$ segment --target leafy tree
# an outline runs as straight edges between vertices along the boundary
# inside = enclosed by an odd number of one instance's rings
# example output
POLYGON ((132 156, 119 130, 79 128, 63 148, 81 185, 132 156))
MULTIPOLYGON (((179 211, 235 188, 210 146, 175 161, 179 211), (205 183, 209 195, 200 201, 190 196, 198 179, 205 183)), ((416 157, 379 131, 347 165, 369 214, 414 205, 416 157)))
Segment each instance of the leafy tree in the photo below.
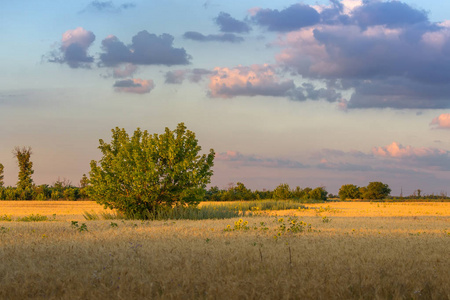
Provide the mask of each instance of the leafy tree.
POLYGON ((327 200, 327 196, 328 192, 326 191, 324 187, 317 187, 309 192, 309 198, 315 200, 327 200))
POLYGON ((213 173, 212 169, 215 152, 212 148, 209 154, 199 155, 201 149, 193 132, 186 129, 184 124, 180 122, 174 132, 166 128, 164 133, 151 135, 146 131, 142 131, 138 128, 131 138, 124 130, 117 127, 112 130, 112 140, 110 144, 100 140, 99 148, 103 155, 99 162, 91 161, 91 167, 88 191, 89 197, 108 208, 119 210, 129 217, 138 218, 150 218, 157 210, 171 208, 175 205, 197 205, 204 196, 204 189, 209 182, 213 173))
POLYGON ((344 186, 343 184, 339 190, 339 196, 342 201, 344 201, 347 199, 359 199, 361 198, 361 194, 360 189, 358 186, 351 184, 345 184, 344 186))
POLYGON ((287 184, 280 184, 274 189, 272 197, 274 198, 272 199, 281 199, 285 200, 286 199, 290 199, 292 196, 291 189, 290 191, 290 186, 287 184))
POLYGON ((384 199, 389 196, 391 190, 387 184, 383 184, 382 182, 370 182, 368 186, 366 188, 362 189, 361 190, 363 199, 370 199, 377 200, 384 199))
POLYGON ((4 168, 3 164, 0 163, 0 187, 1 189, 4 185, 4 168))
POLYGON ((32 198, 32 194, 33 181, 31 175, 35 172, 32 168, 33 164, 30 159, 32 152, 30 147, 15 147, 13 151, 14 156, 17 158, 19 167, 18 181, 17 186, 20 194, 20 198, 28 200, 32 198))

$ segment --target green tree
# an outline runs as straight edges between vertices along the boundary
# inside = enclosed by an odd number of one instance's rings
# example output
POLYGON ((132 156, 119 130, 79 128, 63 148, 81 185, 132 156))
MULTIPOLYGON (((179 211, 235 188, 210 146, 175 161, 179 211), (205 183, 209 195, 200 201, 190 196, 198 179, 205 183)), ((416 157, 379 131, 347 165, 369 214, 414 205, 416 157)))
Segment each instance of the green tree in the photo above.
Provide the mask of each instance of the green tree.
POLYGON ((17 188, 20 191, 22 199, 31 199, 32 195, 33 179, 32 181, 31 175, 35 172, 32 168, 33 164, 30 159, 32 152, 30 147, 15 147, 13 151, 14 156, 18 159, 19 171, 18 177, 17 188))
POLYGON ((0 163, 0 187, 1 189, 4 185, 4 168, 3 164, 0 163))
POLYGON ((315 200, 323 200, 323 201, 327 200, 327 196, 328 192, 326 191, 324 187, 317 187, 309 192, 309 198, 315 200))
POLYGON ((343 184, 339 190, 339 196, 342 201, 344 201, 347 199, 359 199, 361 198, 361 194, 360 189, 358 186, 351 184, 345 184, 344 186, 343 184))
POLYGON ((370 182, 368 186, 366 188, 362 189, 361 190, 363 199, 379 200, 384 199, 389 196, 391 190, 387 184, 383 184, 382 182, 370 182))
POLYGON ((272 195, 273 199, 281 199, 283 200, 292 198, 292 194, 290 188, 291 187, 287 184, 279 184, 274 190, 272 195))
POLYGON ((208 154, 199 155, 201 149, 193 132, 186 129, 184 124, 180 122, 174 132, 166 128, 164 133, 151 135, 146 131, 142 131, 138 128, 131 137, 122 129, 116 128, 112 130, 112 140, 110 144, 100 140, 99 148, 103 155, 99 162, 91 161, 91 167, 88 191, 89 197, 108 208, 116 209, 129 217, 138 218, 151 218, 153 213, 159 209, 170 208, 174 206, 197 205, 203 198, 206 185, 208 184, 213 173, 212 169, 215 152, 212 148, 208 154))

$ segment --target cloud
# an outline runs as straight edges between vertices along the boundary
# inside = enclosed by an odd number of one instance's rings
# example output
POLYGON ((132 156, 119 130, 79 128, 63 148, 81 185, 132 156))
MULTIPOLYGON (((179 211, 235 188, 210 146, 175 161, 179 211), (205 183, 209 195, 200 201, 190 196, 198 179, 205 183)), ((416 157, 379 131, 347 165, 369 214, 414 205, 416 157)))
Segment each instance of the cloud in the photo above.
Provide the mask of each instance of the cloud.
POLYGON ((433 171, 450 171, 450 153, 446 150, 430 147, 422 147, 404 146, 394 141, 392 144, 384 147, 374 147, 372 151, 375 157, 378 157, 388 159, 387 164, 396 164, 399 168, 408 169, 415 169, 433 171))
POLYGON ((101 63, 106 66, 115 66, 122 63, 131 63, 137 65, 164 65, 168 66, 177 65, 184 65, 189 64, 190 57, 186 52, 184 48, 174 48, 173 43, 174 37, 168 34, 163 34, 159 36, 151 34, 144 30, 136 34, 132 39, 131 45, 126 45, 113 35, 109 36, 102 41, 102 48, 104 52, 100 54, 101 63))
POLYGON ((334 13, 341 17, 329 22, 325 22, 290 32, 275 43, 283 49, 276 57, 279 66, 306 79, 317 81, 337 80, 342 82, 341 90, 336 90, 336 94, 347 92, 352 94, 347 102, 340 100, 342 108, 446 108, 450 106, 449 92, 450 70, 450 23, 430 23, 425 13, 400 2, 372 2, 356 5, 353 9, 345 14, 346 9, 334 8, 334 13), (385 9, 387 14, 382 13, 385 9))
POLYGON ((447 154, 447 151, 441 150, 443 149, 431 148, 427 147, 415 148, 411 146, 407 146, 405 147, 400 144, 394 142, 388 146, 382 147, 375 147, 371 150, 376 156, 391 157, 399 158, 408 157, 418 157, 433 156, 438 155, 438 156, 447 154))
POLYGON ((434 128, 437 129, 450 129, 450 115, 449 113, 445 113, 440 115, 439 116, 434 118, 430 124, 430 125, 434 125, 434 128))
POLYGON ((131 93, 141 94, 150 93, 153 88, 154 88, 154 84, 153 80, 147 80, 135 78, 133 79, 129 79, 116 81, 114 85, 115 89, 116 92, 120 92, 131 93))
POLYGON ((239 152, 230 150, 222 153, 217 153, 215 157, 216 161, 222 161, 227 163, 234 167, 247 166, 255 167, 276 168, 294 168, 292 169, 301 168, 307 168, 309 167, 297 161, 275 158, 261 158, 254 155, 244 155, 239 152))
POLYGON ((230 98, 237 96, 288 96, 295 88, 295 83, 291 80, 281 81, 276 75, 274 70, 271 66, 264 64, 266 65, 253 65, 249 67, 241 66, 233 68, 224 68, 216 67, 214 70, 215 73, 210 76, 209 92, 212 97, 230 98))
POLYGON ((79 27, 73 30, 67 30, 62 36, 61 45, 58 51, 49 54, 48 62, 54 62, 64 64, 68 64, 72 68, 89 68, 91 63, 95 60, 93 57, 88 55, 87 52, 88 49, 95 40, 95 36, 93 32, 86 30, 81 27, 79 27))
POLYGON ((114 5, 112 1, 101 1, 95 0, 90 3, 82 10, 78 13, 95 12, 118 13, 124 10, 136 7, 136 4, 132 3, 125 3, 118 6, 114 5))
POLYGON ((295 30, 317 24, 320 20, 320 15, 315 9, 308 5, 300 4, 295 4, 281 11, 277 10, 256 8, 251 10, 252 15, 251 20, 261 26, 267 27, 268 30, 273 31, 286 32, 295 30))
POLYGON ((222 42, 239 43, 244 41, 244 38, 237 36, 234 34, 230 33, 220 34, 216 34, 204 35, 198 32, 190 31, 184 33, 183 38, 201 42, 222 42))
POLYGON ((194 82, 196 83, 200 81, 206 76, 213 74, 214 72, 206 69, 196 68, 192 69, 176 70, 166 72, 165 77, 165 83, 170 84, 182 84, 185 79, 187 78, 190 82, 194 82))
POLYGON ((408 4, 397 1, 390 1, 386 2, 376 1, 368 2, 364 5, 356 7, 352 14, 353 15, 352 19, 356 21, 360 26, 365 27, 380 25, 385 25, 388 27, 398 27, 429 21, 425 11, 415 9, 409 6, 408 4))
POLYGON ((251 29, 249 25, 244 22, 238 20, 233 18, 230 14, 224 12, 220 12, 218 16, 215 19, 216 24, 220 27, 220 31, 222 32, 241 33, 246 33, 250 31, 251 29))
POLYGON ((177 70, 173 71, 168 71, 165 75, 165 83, 172 84, 182 84, 183 80, 184 81, 186 73, 186 70, 177 70))
POLYGON ((127 64, 121 65, 113 69, 113 77, 116 78, 123 78, 130 77, 136 72, 138 67, 135 65, 129 63, 127 64))

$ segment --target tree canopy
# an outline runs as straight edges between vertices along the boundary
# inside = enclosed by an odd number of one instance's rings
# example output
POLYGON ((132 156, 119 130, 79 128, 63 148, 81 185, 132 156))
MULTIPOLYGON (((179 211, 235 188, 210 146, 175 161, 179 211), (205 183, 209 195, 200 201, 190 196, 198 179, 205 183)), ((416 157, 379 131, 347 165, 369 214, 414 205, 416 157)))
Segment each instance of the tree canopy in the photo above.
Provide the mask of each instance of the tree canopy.
POLYGON ((88 191, 90 197, 106 207, 119 210, 130 217, 143 218, 150 218, 153 211, 162 208, 170 208, 176 205, 196 205, 203 199, 204 189, 209 182, 213 173, 212 168, 215 154, 213 149, 210 149, 209 154, 200 155, 201 148, 193 132, 188 130, 184 123, 180 123, 174 131, 167 128, 163 134, 151 134, 138 128, 130 138, 125 129, 116 128, 112 130, 112 140, 110 144, 100 140, 99 148, 104 156, 98 161, 91 161, 91 167, 88 191))

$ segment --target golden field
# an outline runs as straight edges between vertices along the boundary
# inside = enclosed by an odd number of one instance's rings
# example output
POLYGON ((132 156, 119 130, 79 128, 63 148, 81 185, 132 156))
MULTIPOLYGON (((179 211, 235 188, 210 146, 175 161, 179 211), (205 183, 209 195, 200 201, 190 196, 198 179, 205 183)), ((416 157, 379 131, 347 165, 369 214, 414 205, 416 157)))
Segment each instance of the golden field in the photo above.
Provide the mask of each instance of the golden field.
POLYGON ((0 215, 13 215, 12 219, 32 214, 45 215, 55 221, 37 222, 0 221, 0 299, 450 299, 450 203, 388 203, 342 202, 306 205, 308 209, 267 212, 258 216, 244 217, 237 230, 233 230, 238 219, 195 221, 126 221, 118 220, 86 221, 81 214, 85 211, 101 212, 103 208, 92 202, 0 201, 0 215), (282 225, 288 228, 303 228, 302 232, 290 232, 281 230, 282 225), (78 221, 78 227, 72 225, 72 221, 78 221), (79 230, 83 223, 87 231, 79 230))

